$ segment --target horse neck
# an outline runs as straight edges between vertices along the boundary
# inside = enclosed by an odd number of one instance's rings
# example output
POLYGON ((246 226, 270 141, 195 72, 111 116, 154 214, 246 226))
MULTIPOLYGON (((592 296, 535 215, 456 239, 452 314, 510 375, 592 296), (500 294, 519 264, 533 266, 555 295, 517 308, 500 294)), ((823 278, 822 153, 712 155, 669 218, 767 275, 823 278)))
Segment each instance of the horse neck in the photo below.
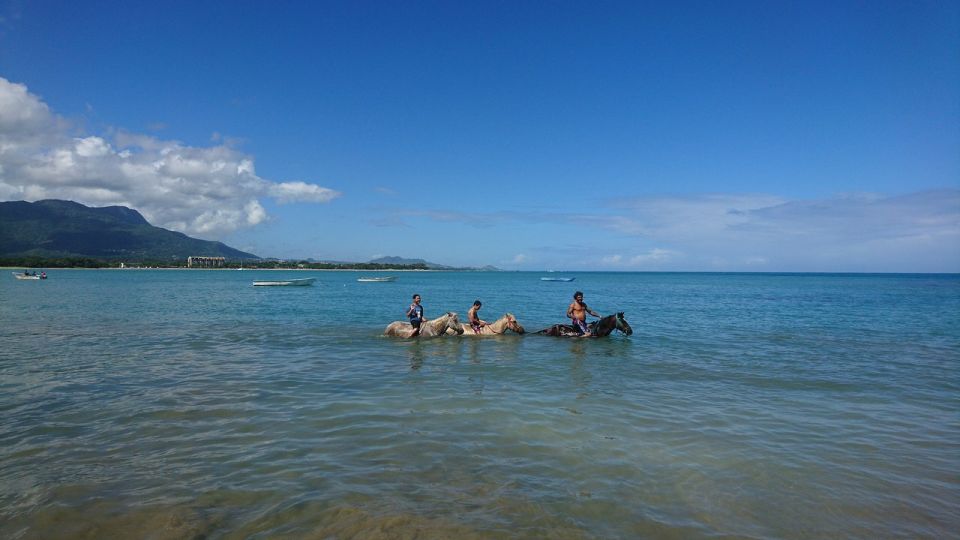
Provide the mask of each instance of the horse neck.
POLYGON ((448 316, 444 316, 439 324, 438 328, 438 332, 445 332, 449 328, 453 328, 454 326, 452 322, 452 318, 448 316))
POLYGON ((594 333, 597 336, 606 336, 612 333, 616 326, 616 315, 611 315, 602 318, 597 322, 596 329, 594 333))
POLYGON ((428 322, 432 330, 436 332, 445 331, 448 323, 449 318, 445 315, 435 319, 428 322))
POLYGON ((487 326, 493 333, 500 334, 504 333, 508 322, 507 316, 505 315, 500 318, 487 326))

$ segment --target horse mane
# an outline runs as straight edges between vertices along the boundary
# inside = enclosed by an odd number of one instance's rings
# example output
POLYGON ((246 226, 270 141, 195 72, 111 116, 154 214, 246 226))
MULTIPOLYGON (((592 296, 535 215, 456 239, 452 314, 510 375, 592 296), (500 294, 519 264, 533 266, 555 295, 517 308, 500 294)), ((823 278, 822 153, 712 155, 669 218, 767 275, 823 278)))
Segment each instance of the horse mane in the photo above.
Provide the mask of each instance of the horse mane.
POLYGON ((451 328, 458 333, 462 332, 462 327, 459 323, 456 312, 447 312, 442 315, 434 319, 426 321, 429 330, 425 332, 421 329, 421 335, 427 336, 440 335, 444 334, 448 328, 451 328))
POLYGON ((617 315, 613 314, 601 318, 590 325, 594 336, 599 337, 610 335, 616 327, 616 321, 617 315))

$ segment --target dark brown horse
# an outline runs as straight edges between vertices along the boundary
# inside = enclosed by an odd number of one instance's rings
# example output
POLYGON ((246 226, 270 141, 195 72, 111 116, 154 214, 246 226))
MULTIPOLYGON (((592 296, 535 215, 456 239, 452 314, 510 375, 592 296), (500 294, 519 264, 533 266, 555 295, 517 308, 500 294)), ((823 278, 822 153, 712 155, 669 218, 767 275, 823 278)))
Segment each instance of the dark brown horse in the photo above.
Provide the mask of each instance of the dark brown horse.
MULTIPOLYGON (((629 336, 633 333, 632 329, 624 317, 624 312, 616 312, 618 313, 606 316, 588 325, 591 335, 588 337, 602 337, 609 336, 614 330, 618 330, 623 333, 629 336)), ((583 336, 577 328, 572 325, 557 324, 535 333, 538 334, 560 337, 579 337, 583 336)))

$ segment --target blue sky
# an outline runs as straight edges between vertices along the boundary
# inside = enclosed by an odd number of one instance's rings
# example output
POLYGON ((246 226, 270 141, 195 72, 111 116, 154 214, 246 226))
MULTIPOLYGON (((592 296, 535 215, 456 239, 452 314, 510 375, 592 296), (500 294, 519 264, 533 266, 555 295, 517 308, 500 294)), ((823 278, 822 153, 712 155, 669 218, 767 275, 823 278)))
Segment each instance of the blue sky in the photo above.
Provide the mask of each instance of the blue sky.
POLYGON ((960 4, 953 2, 393 2, 94 2, 0 1, 0 200, 70 199, 93 206, 121 204, 140 210, 151 223, 267 256, 362 261, 384 255, 415 257, 450 265, 487 265, 524 270, 851 271, 960 271, 960 4))

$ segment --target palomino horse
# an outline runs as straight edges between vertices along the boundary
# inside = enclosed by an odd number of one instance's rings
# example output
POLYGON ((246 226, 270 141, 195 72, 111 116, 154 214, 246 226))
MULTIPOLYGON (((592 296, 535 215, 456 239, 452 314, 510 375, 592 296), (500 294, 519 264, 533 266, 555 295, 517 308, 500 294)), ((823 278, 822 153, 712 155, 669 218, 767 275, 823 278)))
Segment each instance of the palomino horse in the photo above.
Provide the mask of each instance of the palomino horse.
MULTIPOLYGON (((592 337, 604 337, 610 335, 615 329, 629 336, 633 333, 632 329, 625 319, 623 311, 618 313, 604 317, 588 325, 592 337)), ((572 325, 556 324, 548 328, 535 333, 539 334, 562 337, 579 337, 583 335, 572 325)))
MULTIPOLYGON (((480 328, 478 333, 468 324, 463 324, 462 335, 481 336, 503 335, 508 329, 519 334, 524 334, 525 330, 511 313, 507 313, 495 321, 480 328)), ((451 335, 455 331, 448 328, 447 333, 451 335)))
MULTIPOLYGON (((455 333, 462 334, 464 331, 455 312, 448 312, 443 315, 435 319, 422 322, 419 336, 437 336, 444 335, 449 329, 455 333)), ((391 336, 408 338, 413 335, 413 327, 409 322, 403 321, 396 321, 389 324, 384 331, 384 335, 391 336)))

